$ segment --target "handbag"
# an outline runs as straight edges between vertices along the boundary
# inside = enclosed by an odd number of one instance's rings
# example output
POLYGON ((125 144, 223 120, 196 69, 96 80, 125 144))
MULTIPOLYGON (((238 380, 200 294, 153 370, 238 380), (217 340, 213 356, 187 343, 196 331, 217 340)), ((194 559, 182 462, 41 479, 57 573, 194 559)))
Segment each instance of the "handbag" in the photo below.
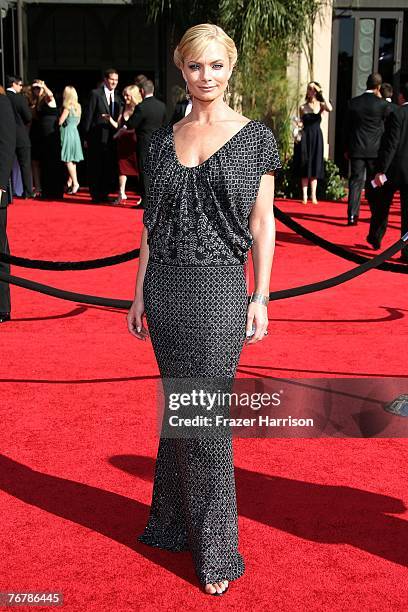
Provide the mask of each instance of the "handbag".
POLYGON ((300 118, 298 117, 294 117, 293 119, 294 123, 294 126, 292 130, 292 136, 294 140, 295 143, 300 143, 303 135, 303 124, 300 118))

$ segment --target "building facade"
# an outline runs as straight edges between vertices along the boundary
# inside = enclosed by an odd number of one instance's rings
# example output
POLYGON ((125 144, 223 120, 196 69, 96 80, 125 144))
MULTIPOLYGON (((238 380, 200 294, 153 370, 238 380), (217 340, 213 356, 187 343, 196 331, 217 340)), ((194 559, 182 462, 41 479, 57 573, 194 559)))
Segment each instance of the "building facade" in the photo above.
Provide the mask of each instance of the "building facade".
MULTIPOLYGON (((155 82, 158 95, 167 103, 170 113, 175 101, 175 93, 184 83, 172 60, 173 40, 176 36, 171 25, 163 21, 153 24, 147 22, 146 5, 148 0, 12 0, 0 0, 1 18, 0 22, 1 77, 3 83, 5 74, 19 73, 26 79, 41 77, 58 92, 68 83, 75 84, 82 99, 99 81, 102 68, 113 66, 119 70, 121 87, 131 83, 136 74, 144 73, 155 82)), ((408 0, 329 0, 324 10, 315 23, 313 41, 308 41, 312 49, 312 61, 309 53, 301 52, 292 58, 288 71, 299 105, 303 100, 307 82, 314 79, 320 82, 332 102, 334 109, 330 116, 325 115, 322 125, 325 138, 326 155, 335 160, 345 175, 348 168, 343 156, 343 128, 348 99, 364 91, 367 74, 378 70, 397 92, 400 78, 408 78, 408 0)))
POLYGON ((1 45, 3 62, 1 69, 2 83, 6 74, 20 74, 26 82, 39 77, 58 92, 67 84, 73 84, 83 99, 100 80, 102 70, 113 66, 119 71, 120 79, 119 85, 123 87, 133 82, 135 75, 143 73, 155 82, 157 94, 171 106, 174 87, 177 83, 183 85, 177 69, 172 65, 170 31, 163 21, 148 23, 145 1, 139 0, 72 0, 67 2, 51 0, 28 0, 20 1, 0 0, 2 15, 1 45))
POLYGON ((366 90, 366 77, 373 72, 381 72, 384 81, 393 85, 396 95, 401 79, 408 79, 408 0, 335 0, 329 4, 315 23, 313 47, 313 67, 309 65, 305 52, 301 52, 294 57, 288 70, 288 76, 299 92, 298 99, 301 103, 307 82, 314 79, 320 82, 333 105, 334 109, 330 116, 325 115, 322 126, 325 137, 326 155, 336 162, 343 174, 347 174, 348 165, 344 157, 344 134, 343 129, 348 100, 366 90))

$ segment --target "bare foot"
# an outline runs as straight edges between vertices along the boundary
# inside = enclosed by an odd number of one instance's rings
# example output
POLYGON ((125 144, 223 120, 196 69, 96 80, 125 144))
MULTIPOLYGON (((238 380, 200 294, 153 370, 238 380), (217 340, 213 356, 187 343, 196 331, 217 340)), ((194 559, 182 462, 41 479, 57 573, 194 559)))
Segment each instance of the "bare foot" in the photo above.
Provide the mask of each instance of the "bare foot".
POLYGON ((209 594, 220 593, 224 592, 225 590, 228 586, 228 581, 226 580, 222 580, 224 581, 220 581, 206 584, 205 588, 205 592, 209 594))

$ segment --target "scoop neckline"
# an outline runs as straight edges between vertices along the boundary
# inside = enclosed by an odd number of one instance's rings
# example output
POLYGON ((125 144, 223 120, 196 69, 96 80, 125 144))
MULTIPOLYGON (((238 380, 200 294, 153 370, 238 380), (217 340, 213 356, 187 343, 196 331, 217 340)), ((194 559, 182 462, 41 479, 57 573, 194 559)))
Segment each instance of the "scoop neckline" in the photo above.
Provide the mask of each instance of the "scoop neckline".
POLYGON ((218 149, 205 160, 201 163, 197 165, 193 166, 187 166, 181 163, 177 155, 175 144, 174 132, 173 125, 169 126, 171 131, 172 147, 173 153, 176 161, 179 166, 184 169, 189 170, 199 169, 210 161, 214 157, 218 154, 229 144, 238 136, 239 136, 244 129, 249 125, 255 122, 255 120, 251 119, 243 126, 230 138, 218 149))

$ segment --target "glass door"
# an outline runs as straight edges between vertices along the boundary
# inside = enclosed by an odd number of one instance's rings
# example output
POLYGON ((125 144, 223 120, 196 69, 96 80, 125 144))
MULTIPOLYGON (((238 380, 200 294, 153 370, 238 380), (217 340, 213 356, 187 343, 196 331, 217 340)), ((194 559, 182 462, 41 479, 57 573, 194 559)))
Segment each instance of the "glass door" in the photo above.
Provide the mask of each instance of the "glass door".
POLYGON ((366 81, 369 74, 373 72, 381 72, 384 82, 388 82, 397 87, 397 76, 400 69, 402 41, 403 12, 357 12, 352 15, 355 21, 354 54, 355 63, 353 73, 352 96, 358 95, 366 91, 366 81))
POLYGON ((330 114, 329 129, 330 153, 344 176, 348 174, 348 164, 344 158, 344 124, 348 101, 366 90, 366 81, 369 74, 373 72, 380 72, 383 78, 383 82, 387 82, 394 86, 394 91, 398 91, 401 64, 403 25, 403 12, 338 10, 334 13, 333 28, 333 37, 331 79, 331 98, 334 103, 334 112, 330 114))

